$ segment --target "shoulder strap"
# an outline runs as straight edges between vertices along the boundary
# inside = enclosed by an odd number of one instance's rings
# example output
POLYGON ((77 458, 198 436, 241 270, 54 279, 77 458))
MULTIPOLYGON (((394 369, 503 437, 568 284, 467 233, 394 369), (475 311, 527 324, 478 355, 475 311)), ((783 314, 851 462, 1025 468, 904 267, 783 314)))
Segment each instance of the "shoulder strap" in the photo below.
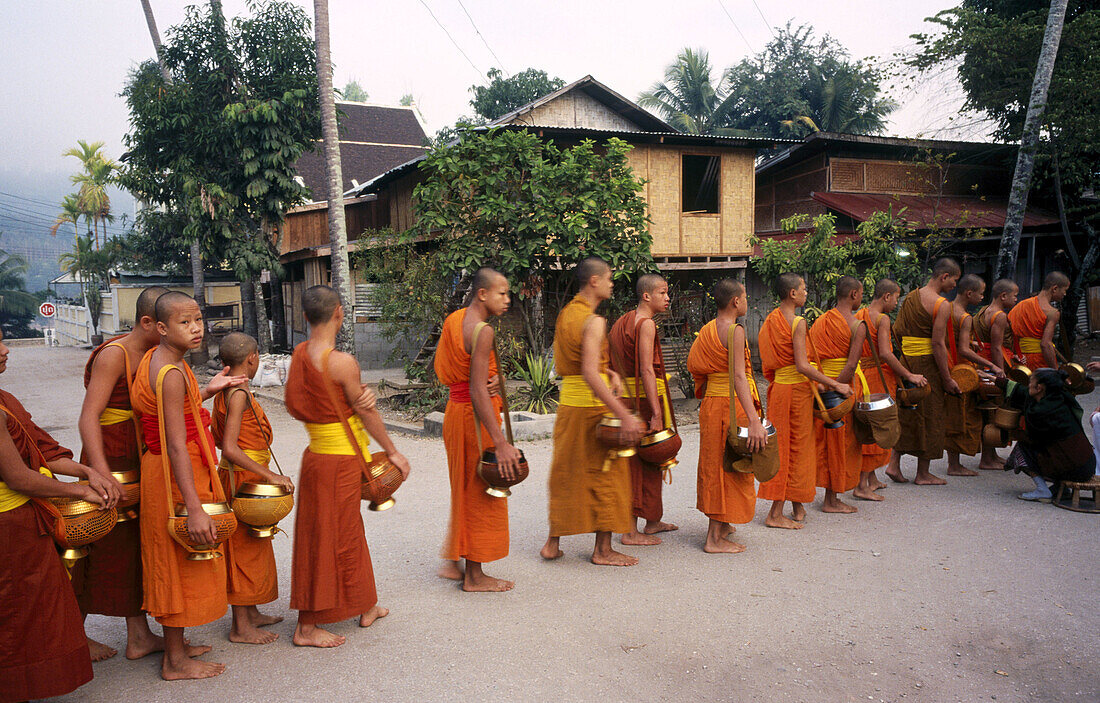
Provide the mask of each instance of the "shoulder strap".
MULTIPOLYGON (((885 393, 889 393, 889 388, 882 368, 882 364, 877 347, 877 343, 871 338, 868 322, 865 318, 861 323, 867 331, 867 342, 871 349, 874 362, 885 393)), ((865 399, 869 399, 870 393, 869 388, 865 387, 865 399)))
MULTIPOLYGON (((121 349, 124 356, 126 383, 128 391, 132 388, 133 376, 128 352, 124 346, 118 342, 109 342, 104 348, 113 346, 121 349)), ((138 418, 131 408, 132 421, 135 431, 139 456, 143 453, 145 447, 142 433, 138 418)))
POLYGON ((359 460, 364 477, 369 477, 367 468, 370 463, 363 454, 357 438, 349 423, 348 418, 343 416, 341 412, 335 385, 329 373, 329 358, 333 348, 328 348, 322 355, 322 364, 321 373, 324 386, 335 411, 343 426, 347 437, 355 453, 359 460))
MULTIPOLYGON (((285 476, 271 446, 271 438, 265 430, 263 424, 260 420, 256 411, 254 395, 248 389, 241 387, 234 387, 225 389, 221 392, 226 408, 226 413, 228 416, 229 404, 229 400, 234 391, 241 391, 245 392, 247 396, 246 401, 261 434, 265 441, 268 453, 272 461, 275 465, 280 475, 285 476)), ((229 470, 230 492, 231 496, 236 494, 235 471, 229 470)))
MULTIPOLYGON (((46 459, 28 431, 10 409, 0 402, 0 411, 4 412, 8 418, 11 418, 22 433, 27 436, 30 444, 39 459, 40 465, 48 470, 46 466, 46 459)), ((52 518, 63 526, 65 521, 58 508, 53 502, 46 498, 36 497, 28 497, 43 510, 49 514, 52 518)), ((35 470, 28 466, 27 469, 35 470)))
MULTIPOLYGON (((729 420, 731 429, 736 435, 738 426, 736 415, 736 399, 734 354, 734 333, 739 324, 735 322, 727 329, 727 342, 728 382, 730 403, 729 404, 729 420)), ((746 375, 750 370, 746 369, 746 375)))
MULTIPOLYGON (((500 380, 500 394, 502 402, 502 409, 506 438, 509 444, 514 444, 506 387, 506 379, 502 374, 495 336, 492 342, 492 354, 498 365, 498 376, 500 380)), ((483 453, 482 425, 475 406, 474 409, 475 432, 478 444, 479 460, 483 453)), ((476 350, 478 341, 484 328, 489 326, 487 322, 479 322, 475 327, 471 349, 471 356, 476 350)), ((472 377, 468 380, 472 383, 472 377)))

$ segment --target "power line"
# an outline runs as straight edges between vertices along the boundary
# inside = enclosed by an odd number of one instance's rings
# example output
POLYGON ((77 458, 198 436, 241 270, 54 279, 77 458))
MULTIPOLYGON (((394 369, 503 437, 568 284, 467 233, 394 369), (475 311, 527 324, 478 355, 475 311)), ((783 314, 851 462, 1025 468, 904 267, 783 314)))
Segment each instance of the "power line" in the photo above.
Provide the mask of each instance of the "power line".
POLYGON ((451 42, 483 80, 485 75, 473 62, 447 29, 434 13, 424 0, 419 0, 420 4, 425 8, 437 24, 447 36, 451 42))
POLYGON ((723 0, 717 0, 720 6, 727 17, 750 51, 750 54, 755 54, 755 51, 729 12, 724 3, 723 0))
POLYGON ((509 75, 508 71, 504 68, 502 63, 499 58, 490 46, 478 28, 472 17, 463 4, 462 0, 457 0, 458 4, 466 15, 477 34, 486 48, 497 62, 497 67, 498 65, 507 77, 509 75))
POLYGON ((753 5, 755 6, 761 18, 769 29, 773 36, 776 36, 775 30, 768 21, 764 15, 761 9, 756 0, 752 0, 753 5))

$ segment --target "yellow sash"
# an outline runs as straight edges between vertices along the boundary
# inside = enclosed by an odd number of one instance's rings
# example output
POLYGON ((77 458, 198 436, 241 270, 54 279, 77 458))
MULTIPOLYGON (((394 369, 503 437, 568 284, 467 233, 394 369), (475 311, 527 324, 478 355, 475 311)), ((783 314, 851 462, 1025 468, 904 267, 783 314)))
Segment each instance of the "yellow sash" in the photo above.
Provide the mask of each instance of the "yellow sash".
POLYGON ((1030 337, 1020 337, 1018 339, 1020 351, 1026 354, 1037 354, 1042 353, 1041 340, 1040 338, 1030 337))
MULTIPOLYGON (((705 397, 729 397, 729 374, 724 372, 708 374, 706 386, 705 397)), ((753 375, 748 375, 747 380, 754 399, 759 400, 759 394, 757 385, 753 375)))
MULTIPOLYGON (((667 425, 671 416, 671 410, 668 403, 668 397, 666 393, 667 384, 666 379, 656 378, 657 392, 660 398, 664 420, 667 425)), ((644 384, 639 383, 635 377, 628 377, 623 380, 626 392, 632 397, 640 392, 641 396, 645 396, 644 384)))
POLYGON ((132 410, 106 407, 99 417, 99 424, 102 426, 109 426, 133 420, 133 414, 132 410))
MULTIPOLYGON (((316 454, 351 456, 357 455, 354 447, 351 443, 341 422, 332 422, 328 423, 304 423, 310 437, 309 450, 316 454)), ((352 415, 348 420, 364 456, 370 456, 369 448, 370 438, 358 416, 352 415)))
POLYGON ((793 385, 802 383, 808 381, 807 377, 798 371, 794 364, 775 369, 774 383, 793 385))
MULTIPOLYGON (((21 506, 31 500, 29 497, 8 487, 6 483, 0 481, 0 513, 7 512, 21 506)), ((45 467, 40 467, 39 471, 44 475, 53 478, 52 472, 45 467)))
MULTIPOLYGON (((603 403, 595 396, 589 386, 581 375, 567 375, 562 378, 559 405, 574 407, 604 407, 603 403)), ((604 382, 610 385, 609 379, 606 374, 602 373, 600 375, 604 382)))
MULTIPOLYGON (((247 457, 267 468, 270 461, 270 452, 265 449, 260 450, 246 449, 242 449, 247 457)), ((221 470, 226 470, 243 471, 244 469, 233 464, 223 454, 218 467, 221 470)), ((314 452, 318 454, 323 452, 314 452)), ((326 452, 330 454, 335 452, 326 452)))
POLYGON ((932 344, 932 339, 924 337, 915 337, 903 336, 901 345, 903 354, 910 357, 933 355, 932 344))
MULTIPOLYGON (((821 361, 820 368, 823 374, 835 379, 841 373, 847 361, 847 358, 828 358, 821 361)), ((869 387, 862 369, 860 365, 856 365, 855 375, 862 384, 862 389, 866 389, 869 387)))

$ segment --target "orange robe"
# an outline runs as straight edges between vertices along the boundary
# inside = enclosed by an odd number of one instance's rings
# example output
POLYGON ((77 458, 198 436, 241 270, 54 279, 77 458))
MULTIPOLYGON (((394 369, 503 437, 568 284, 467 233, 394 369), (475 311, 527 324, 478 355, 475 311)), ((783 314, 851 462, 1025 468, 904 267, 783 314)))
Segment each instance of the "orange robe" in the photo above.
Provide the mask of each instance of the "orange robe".
MULTIPOLYGON (((869 394, 886 393, 892 397, 896 395, 896 378, 893 371, 884 361, 881 366, 886 382, 886 387, 883 386, 882 379, 875 367, 874 358, 871 345, 878 345, 877 318, 871 321, 869 314, 869 309, 865 307, 856 312, 857 319, 867 321, 868 336, 864 343, 860 361, 860 365, 865 375, 869 394)), ((891 450, 882 448, 875 444, 862 444, 861 449, 861 470, 865 472, 872 471, 883 466, 888 462, 891 450)))
MULTIPOLYGON (((159 430, 158 398, 149 377, 150 363, 155 347, 144 356, 136 371, 131 393, 132 408, 140 415, 146 449, 141 461, 141 497, 140 526, 143 574, 144 609, 164 627, 193 627, 219 619, 227 611, 225 559, 221 558, 200 561, 188 560, 186 551, 168 534, 167 523, 170 512, 159 430)), ((208 429, 209 415, 202 407, 197 380, 185 363, 181 370, 185 376, 187 396, 183 410, 187 431, 187 449, 190 457, 196 493, 203 503, 225 500, 216 478, 213 440, 208 429), (200 420, 195 422, 192 407, 200 407, 200 420)), ((174 504, 183 504, 179 489, 169 464, 169 488, 174 504)))
POLYGON ((758 499, 772 501, 812 502, 816 496, 816 451, 812 408, 813 396, 809 380, 802 376, 801 380, 786 374, 795 374, 792 329, 780 308, 776 308, 767 317, 761 327, 758 340, 763 372, 768 382, 768 418, 775 427, 780 459, 780 469, 773 479, 759 485, 758 499), (777 380, 777 372, 784 377, 777 380))
MULTIPOLYGON (((993 361, 993 354, 991 332, 992 323, 999 315, 1008 315, 1003 311, 997 311, 992 318, 987 319, 986 313, 989 306, 985 306, 974 316, 973 329, 973 337, 980 345, 978 352, 983 358, 993 361)), ((1012 327, 1009 322, 1005 327, 999 361, 1003 370, 1011 367, 1015 344, 1012 327)))
MULTIPOLYGON (((475 416, 469 386, 471 354, 466 351, 463 333, 463 325, 468 307, 450 313, 444 322, 434 364, 436 374, 440 381, 451 388, 443 423, 443 436, 447 457, 451 490, 450 524, 442 553, 444 559, 455 561, 462 559, 483 563, 498 560, 509 554, 508 502, 506 498, 492 497, 485 492, 487 485, 477 473, 480 460, 476 433, 475 416)), ((495 423, 500 424, 501 397, 492 396, 495 423)), ((488 376, 500 375, 495 355, 491 355, 488 376)), ((482 443, 485 448, 493 447, 488 432, 482 427, 482 443)))
MULTIPOLYGON (((71 570, 73 587, 82 613, 122 617, 142 615, 142 577, 139 520, 132 519, 117 523, 107 535, 88 546, 88 555, 77 562, 71 570)), ((109 467, 115 472, 140 471, 141 461, 141 447, 137 429, 132 419, 101 426, 104 449, 109 467)), ((124 411, 131 411, 130 386, 133 379, 128 353, 122 348, 126 358, 125 371, 112 390, 106 407, 124 411)), ((94 363, 101 351, 116 343, 126 335, 120 335, 105 342, 93 351, 85 366, 84 385, 86 389, 91 381, 94 363)), ((81 463, 87 464, 86 455, 81 452, 81 463)))
MULTIPOLYGON (((899 405, 898 411, 900 431, 900 437, 895 449, 899 454, 909 454, 921 459, 934 460, 942 458, 945 444, 944 399, 945 393, 939 368, 932 353, 908 355, 903 352, 902 356, 910 371, 925 376, 930 389, 929 395, 917 403, 914 410, 899 405)), ((919 288, 909 293, 901 305, 893 330, 896 338, 910 337, 932 339, 933 315, 922 305, 919 288)), ((950 303, 940 298, 942 305, 950 303)))
MULTIPOLYGON (((946 394, 944 399, 945 419, 945 451, 968 455, 975 455, 981 450, 982 428, 982 418, 978 406, 978 400, 976 391, 959 395, 946 394)), ((958 348, 962 326, 969 313, 965 313, 961 318, 952 314, 951 327, 946 342, 952 367, 961 362, 958 348)))
POLYGON ((1039 302, 1038 296, 1033 296, 1016 304, 1008 313, 1010 323, 1016 342, 1030 369, 1035 370, 1048 366, 1041 351, 1035 352, 1024 351, 1023 348, 1032 344, 1039 345, 1047 320, 1047 316, 1039 302))
MULTIPOLYGON (((556 371, 563 379, 562 402, 558 408, 553 435, 553 450, 549 480, 549 524, 551 536, 598 532, 629 533, 635 526, 631 508, 632 498, 629 465, 626 459, 617 458, 608 460, 608 449, 597 440, 596 430, 607 407, 593 398, 572 401, 567 395, 566 385, 580 384, 587 388, 580 376, 582 361, 581 351, 583 327, 595 311, 579 294, 563 307, 556 320, 554 346, 556 371)), ((602 373, 607 368, 608 348, 605 338, 600 356, 599 367, 602 373)))
MULTIPOLYGON (((299 623, 322 624, 341 621, 368 612, 377 602, 374 574, 360 510, 363 468, 357 455, 316 454, 307 447, 302 456, 296 505, 290 607, 299 611, 299 623)), ((335 408, 324 385, 329 382, 310 360, 306 341, 294 349, 285 389, 287 411, 298 420, 309 423, 333 423, 354 413, 338 388, 335 408)))
MULTIPOLYGON (((636 310, 631 310, 618 319, 609 332, 609 344, 623 368, 617 370, 627 384, 633 383, 637 391, 638 412, 647 426, 653 414, 641 380, 625 381, 635 377, 637 357, 637 323, 636 310)), ((660 521, 663 515, 663 472, 657 467, 646 464, 636 455, 629 458, 631 474, 633 516, 655 522, 660 521)), ((667 383, 665 366, 655 339, 652 362, 655 378, 667 383)), ((628 398, 624 400, 634 406, 633 392, 628 388, 628 398)), ((664 417, 665 426, 670 426, 671 418, 664 417)), ((665 405, 662 397, 658 401, 662 411, 665 405)))
MULTIPOLYGON (((93 675, 89 651, 77 602, 61 562, 44 513, 33 500, 0 513, 0 702, 23 701, 63 695, 90 681, 93 675)), ((22 404, 9 393, 0 389, 0 402, 6 415, 7 428, 21 457, 28 467, 37 469, 43 458, 47 461, 73 456, 34 423, 22 404)))
MULTIPOLYGON (((278 598, 278 577, 273 549, 272 538, 259 538, 251 535, 245 526, 240 525, 223 547, 226 559, 229 605, 242 606, 265 604, 278 598)), ((232 389, 218 394, 213 402, 212 431, 216 444, 224 450, 224 432, 227 408, 226 393, 246 392, 251 407, 243 412, 238 437, 238 446, 245 450, 267 452, 273 435, 270 422, 252 394, 244 389, 232 389)), ((232 500, 233 492, 246 482, 265 482, 259 475, 231 464, 223 455, 219 475, 225 494, 232 500), (234 485, 229 484, 232 473, 234 485)), ((262 463, 266 469, 270 458, 262 463)))
MULTIPOLYGON (((699 413, 700 433, 697 475, 697 508, 709 518, 720 522, 742 524, 752 521, 755 510, 756 488, 753 474, 723 470, 723 457, 726 450, 729 421, 730 385, 728 366, 728 350, 718 333, 716 321, 712 320, 704 326, 691 346, 687 362, 688 369, 695 381, 696 395, 701 401, 699 413)), ((755 382, 751 378, 752 369, 751 354, 747 344, 745 350, 745 366, 758 416, 763 417, 755 382)), ((736 413, 739 421, 747 421, 741 397, 737 397, 736 413)))
MULTIPOLYGON (((840 494, 858 486, 862 465, 862 449, 854 433, 852 416, 844 418, 843 428, 827 429, 821 419, 814 417, 814 427, 817 449, 817 486, 840 494)), ((840 371, 829 371, 830 362, 836 366, 842 366, 849 353, 852 337, 851 329, 842 314, 833 307, 815 320, 808 333, 808 342, 816 352, 811 358, 821 360, 823 373, 835 379, 840 371)), ((857 397, 862 394, 863 388, 858 376, 853 376, 850 384, 857 397)))

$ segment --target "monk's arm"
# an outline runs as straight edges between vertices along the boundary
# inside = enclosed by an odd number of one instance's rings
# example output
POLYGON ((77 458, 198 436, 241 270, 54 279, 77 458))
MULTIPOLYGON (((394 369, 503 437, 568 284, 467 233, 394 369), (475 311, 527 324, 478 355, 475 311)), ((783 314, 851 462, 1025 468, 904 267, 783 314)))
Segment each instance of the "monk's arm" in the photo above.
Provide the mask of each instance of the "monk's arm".
POLYGON ((172 366, 169 372, 164 376, 162 390, 162 408, 166 447, 162 447, 169 460, 171 471, 188 514, 187 521, 188 531, 192 539, 201 544, 213 544, 216 540, 216 530, 211 519, 204 511, 195 484, 191 457, 187 447, 187 430, 184 412, 186 397, 186 383, 183 373, 178 367, 172 366))
POLYGON ((71 482, 61 482, 28 467, 19 453, 7 428, 7 415, 0 410, 0 479, 11 489, 27 496, 44 498, 59 497, 83 499, 103 507, 106 501, 102 495, 89 486, 71 482))
POLYGON ((990 354, 994 370, 1003 373, 1004 371, 1004 349, 1005 333, 1008 322, 1007 315, 996 315, 990 324, 990 343, 991 347, 990 354))
POLYGON ((248 383, 248 377, 243 375, 231 376, 228 374, 230 367, 226 366, 218 374, 211 378, 207 385, 201 389, 201 397, 204 401, 209 399, 218 393, 227 388, 240 386, 248 383))
POLYGON ((810 364, 807 355, 807 335, 806 324, 804 320, 800 320, 792 333, 792 343, 794 359, 796 370, 811 380, 837 392, 841 392, 846 385, 825 375, 815 366, 810 364))
POLYGON ((1044 362, 1048 367, 1055 369, 1059 367, 1056 350, 1054 344, 1054 337, 1060 318, 1060 313, 1057 309, 1053 309, 1048 313, 1044 327, 1040 344, 1044 362))
POLYGON ((496 448, 508 443, 496 418, 496 413, 491 400, 489 386, 489 371, 493 345, 494 330, 487 326, 477 342, 477 347, 472 350, 470 372, 470 394, 474 410, 496 448))
POLYGON ((239 444, 240 429, 246 412, 250 412, 248 393, 244 391, 230 392, 226 407, 226 416, 222 439, 222 452, 224 457, 237 466, 257 474, 267 482, 284 485, 290 482, 289 479, 273 472, 248 456, 239 444))
POLYGON ((625 422, 628 418, 632 418, 630 411, 620 399, 616 397, 600 375, 599 362, 601 346, 605 336, 606 322, 602 316, 592 316, 583 328, 581 353, 582 359, 582 377, 599 401, 618 417, 625 422))
POLYGON ((113 390, 125 372, 125 357, 126 351, 116 346, 104 348, 98 355, 92 365, 92 372, 81 409, 78 425, 83 451, 89 466, 104 475, 109 475, 110 471, 104 447, 102 427, 99 421, 100 416, 106 408, 113 390))
POLYGON ((739 326, 734 329, 733 342, 734 347, 733 358, 733 365, 734 377, 730 379, 737 397, 748 419, 750 427, 761 423, 754 402, 750 401, 752 397, 750 384, 748 382, 748 375, 752 372, 751 368, 746 368, 745 358, 746 335, 743 326, 739 326))
POLYGON ((866 335, 865 327, 858 324, 851 334, 851 339, 848 354, 845 365, 841 372, 838 376, 837 380, 843 383, 850 383, 859 364, 866 335))
POLYGON ((950 304, 939 306, 938 313, 933 320, 932 339, 932 346, 933 356, 942 379, 946 390, 953 393, 958 393, 957 384, 951 379, 950 372, 951 367, 946 344, 946 335, 947 325, 951 324, 952 313, 950 304))
POLYGON ((407 479, 411 469, 407 459, 397 449, 387 432, 380 414, 374 406, 368 409, 354 405, 362 393, 360 370, 357 361, 351 355, 340 352, 331 352, 329 371, 334 381, 344 394, 346 400, 360 419, 371 438, 378 442, 388 459, 402 471, 403 475, 407 479))
POLYGON ((990 366, 990 362, 985 359, 975 352, 971 345, 973 320, 973 316, 967 316, 963 320, 960 326, 960 333, 957 342, 959 356, 982 368, 990 366))
POLYGON ((651 411, 651 430, 663 427, 663 415, 653 362, 655 342, 657 330, 655 322, 651 319, 642 321, 637 337, 637 347, 635 351, 639 364, 640 381, 644 389, 645 395, 651 411))
POLYGON ((881 314, 877 322, 877 341, 878 353, 881 361, 886 363, 889 368, 894 372, 897 377, 913 383, 914 376, 900 361, 894 353, 891 335, 889 316, 881 314))

